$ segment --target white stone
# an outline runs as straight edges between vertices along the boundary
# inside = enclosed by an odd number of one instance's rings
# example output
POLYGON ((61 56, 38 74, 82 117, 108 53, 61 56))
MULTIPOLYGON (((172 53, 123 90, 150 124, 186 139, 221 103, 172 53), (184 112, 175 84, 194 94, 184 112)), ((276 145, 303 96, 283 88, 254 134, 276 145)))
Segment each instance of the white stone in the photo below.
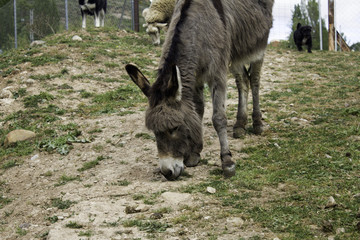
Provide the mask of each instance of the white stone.
POLYGON ((207 187, 206 191, 209 193, 213 194, 216 193, 216 189, 211 187, 207 187))
POLYGON ((75 41, 82 41, 82 38, 80 36, 76 35, 72 37, 72 40, 75 41))
POLYGON ((161 198, 166 202, 173 205, 177 205, 186 203, 190 201, 191 199, 191 194, 185 193, 184 193, 166 192, 162 194, 161 193, 161 198))
POLYGON ((33 41, 30 45, 30 47, 39 46, 39 45, 43 45, 47 42, 40 40, 35 40, 37 41, 33 41))

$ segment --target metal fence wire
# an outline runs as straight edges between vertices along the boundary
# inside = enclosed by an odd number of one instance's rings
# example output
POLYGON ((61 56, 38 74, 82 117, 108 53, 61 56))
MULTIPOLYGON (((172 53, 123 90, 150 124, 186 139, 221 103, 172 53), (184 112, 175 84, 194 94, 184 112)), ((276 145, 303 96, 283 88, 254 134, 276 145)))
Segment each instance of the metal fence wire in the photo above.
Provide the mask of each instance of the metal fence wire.
MULTIPOLYGON (((0 7, 0 53, 5 50, 17 47, 27 47, 33 40, 38 40, 48 35, 67 30, 77 30, 81 28, 81 15, 78 0, 9 0, 4 6, 0 7)), ((335 26, 339 31, 343 32, 347 40, 352 44, 360 41, 357 35, 358 23, 351 19, 351 16, 358 16, 360 8, 360 2, 357 0, 349 0, 343 1, 335 0, 335 26)), ((107 13, 105 19, 105 26, 120 29, 133 29, 132 12, 132 4, 134 4, 134 0, 108 0, 107 13)), ((294 5, 306 0, 276 0, 273 11, 274 19, 274 26, 271 31, 276 34, 277 30, 283 33, 286 33, 276 40, 287 40, 290 29, 291 21, 291 12, 294 8, 294 5), (280 21, 283 25, 277 25, 280 21)), ((145 31, 142 26, 144 20, 141 14, 144 8, 150 6, 150 0, 139 0, 140 31, 145 31)), ((327 22, 328 17, 327 8, 329 0, 317 0, 323 7, 321 17, 327 22)), ((91 17, 87 17, 87 27, 94 27, 94 19, 91 17)))
MULTIPOLYGON (((67 30, 76 30, 80 29, 82 24, 80 8, 77 0, 11 0, 0 8, 0 53, 5 50, 17 47, 25 47, 35 40, 38 40, 48 35, 67 30), (16 12, 14 10, 16 5, 16 12)), ((132 8, 133 0, 108 0, 107 9, 107 13, 105 19, 105 26, 121 29, 132 29, 133 25, 132 18, 132 8)), ((144 20, 141 16, 142 10, 150 5, 150 0, 139 0, 140 27, 140 31, 145 31, 142 27, 144 20)), ((87 16, 87 27, 94 27, 94 18, 91 16, 87 16)))

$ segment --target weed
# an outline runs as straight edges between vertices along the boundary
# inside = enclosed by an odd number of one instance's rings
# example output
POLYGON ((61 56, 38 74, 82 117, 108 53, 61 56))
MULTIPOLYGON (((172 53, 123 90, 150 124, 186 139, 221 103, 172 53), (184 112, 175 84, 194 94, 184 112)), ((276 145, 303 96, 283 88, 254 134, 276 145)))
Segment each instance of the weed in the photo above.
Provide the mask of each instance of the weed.
POLYGON ((51 216, 53 217, 48 217, 47 220, 51 223, 55 223, 59 220, 57 216, 51 216))
POLYGON ((146 139, 155 140, 155 137, 147 133, 137 133, 135 136, 135 138, 139 138, 146 139))
POLYGON ((26 230, 19 227, 16 228, 16 233, 20 236, 24 236, 28 233, 27 232, 26 230))
POLYGON ((12 202, 12 200, 6 197, 2 196, 0 196, 0 209, 1 209, 6 205, 12 202))
POLYGON ((92 236, 92 232, 90 231, 84 231, 86 232, 80 231, 78 234, 79 237, 83 236, 86 237, 91 237, 92 236))
POLYGON ((65 225, 65 227, 73 229, 80 229, 84 227, 83 225, 79 224, 76 222, 71 221, 65 225))
POLYGON ((166 229, 171 227, 172 226, 166 223, 162 223, 158 221, 151 221, 133 220, 126 220, 122 222, 122 225, 125 227, 132 227, 136 226, 140 229, 138 230, 144 231, 150 233, 158 232, 162 232, 166 231, 166 229))
POLYGON ((112 185, 125 186, 127 186, 131 184, 131 182, 127 180, 119 180, 115 183, 112 183, 112 185))
POLYGON ((16 161, 14 160, 10 160, 6 162, 1 165, 1 168, 4 169, 8 169, 14 167, 18 165, 16 161))
POLYGON ((101 161, 105 159, 103 156, 99 156, 99 157, 96 158, 98 159, 88 162, 84 163, 82 167, 77 170, 81 172, 82 172, 95 167, 97 165, 99 165, 100 161, 101 161))
POLYGON ((67 209, 71 207, 71 205, 75 203, 75 202, 68 200, 63 201, 61 198, 53 198, 55 199, 51 199, 51 206, 54 207, 58 208, 59 209, 67 209))
POLYGON ((27 108, 31 107, 33 108, 38 107, 39 102, 40 103, 43 103, 47 101, 50 101, 54 99, 54 96, 48 93, 42 92, 38 95, 30 96, 24 98, 23 103, 24 101, 24 106, 27 108))
POLYGON ((64 175, 61 176, 58 183, 56 184, 55 185, 55 186, 59 186, 67 184, 69 182, 76 181, 74 180, 79 181, 81 180, 79 176, 68 176, 64 174, 64 175))

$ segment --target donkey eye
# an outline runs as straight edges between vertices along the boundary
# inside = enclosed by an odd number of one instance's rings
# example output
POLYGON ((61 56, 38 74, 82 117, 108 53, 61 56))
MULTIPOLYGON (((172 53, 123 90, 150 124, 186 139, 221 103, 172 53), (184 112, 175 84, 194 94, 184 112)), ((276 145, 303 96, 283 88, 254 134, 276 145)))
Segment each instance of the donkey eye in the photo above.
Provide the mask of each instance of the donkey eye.
POLYGON ((169 130, 169 134, 171 135, 176 132, 179 128, 180 127, 177 127, 173 128, 169 130))

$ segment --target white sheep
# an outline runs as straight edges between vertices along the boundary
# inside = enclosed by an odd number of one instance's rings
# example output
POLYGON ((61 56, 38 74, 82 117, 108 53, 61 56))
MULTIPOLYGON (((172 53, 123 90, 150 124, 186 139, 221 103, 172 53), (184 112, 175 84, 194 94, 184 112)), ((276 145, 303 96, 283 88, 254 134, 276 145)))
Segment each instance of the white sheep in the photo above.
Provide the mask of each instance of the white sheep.
POLYGON ((170 22, 173 12, 175 4, 177 0, 153 0, 148 8, 145 8, 142 13, 143 16, 146 22, 143 26, 146 27, 146 31, 151 37, 155 46, 160 44, 160 30, 164 28, 165 32, 167 27, 170 22))

